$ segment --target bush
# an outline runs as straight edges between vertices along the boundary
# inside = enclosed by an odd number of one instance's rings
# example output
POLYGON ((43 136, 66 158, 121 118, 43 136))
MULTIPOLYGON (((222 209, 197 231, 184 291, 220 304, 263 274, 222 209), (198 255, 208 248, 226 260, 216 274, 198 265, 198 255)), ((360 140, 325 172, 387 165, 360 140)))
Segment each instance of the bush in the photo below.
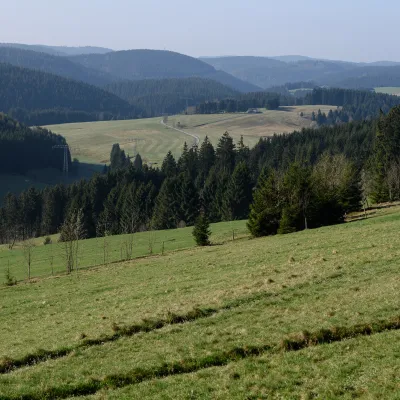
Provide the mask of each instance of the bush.
POLYGON ((196 221, 193 231, 193 235, 198 246, 206 246, 210 245, 209 237, 211 234, 211 232, 209 228, 209 223, 208 219, 204 213, 201 213, 201 214, 196 221))
POLYGON ((46 245, 52 244, 52 241, 50 237, 48 236, 44 239, 43 244, 46 245))
POLYGON ((11 275, 10 270, 9 268, 8 268, 5 274, 5 286, 13 286, 17 284, 17 280, 11 275))

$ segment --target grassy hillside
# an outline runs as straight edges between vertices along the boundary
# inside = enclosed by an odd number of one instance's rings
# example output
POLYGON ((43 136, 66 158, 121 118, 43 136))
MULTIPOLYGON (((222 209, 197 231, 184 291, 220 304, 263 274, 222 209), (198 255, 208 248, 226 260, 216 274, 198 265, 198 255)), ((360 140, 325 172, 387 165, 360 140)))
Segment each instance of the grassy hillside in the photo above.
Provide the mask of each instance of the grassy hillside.
POLYGON ((387 94, 393 95, 400 96, 400 87, 376 87, 374 92, 387 94))
POLYGON ((127 50, 125 51, 117 51, 103 55, 99 54, 83 55, 70 57, 70 60, 91 69, 95 69, 104 73, 110 74, 120 79, 131 80, 154 79, 177 78, 201 77, 215 80, 232 87, 233 89, 246 92, 255 91, 261 89, 254 85, 242 81, 224 72, 217 72, 214 67, 202 61, 176 52, 156 50, 127 50))
MULTIPOLYGON (((190 248, 194 248, 195 244, 192 234, 192 227, 173 230, 137 233, 133 235, 133 258, 148 256, 150 252, 149 248, 151 244, 153 254, 161 254, 164 248, 165 252, 190 248)), ((102 238, 87 239, 80 242, 79 247, 79 268, 84 269, 98 265, 106 264, 126 259, 126 254, 124 248, 126 242, 132 239, 129 235, 109 236, 106 241, 102 238)), ((43 245, 44 238, 38 238, 33 241, 35 245, 32 256, 31 277, 44 277, 65 272, 64 244, 58 243, 58 234, 51 237, 53 244, 43 245)), ((23 280, 27 278, 27 270, 22 243, 17 243, 11 251, 7 245, 0 245, 0 285, 4 283, 6 271, 10 268, 10 273, 18 280, 23 280)), ((235 222, 211 224, 212 233, 211 240, 216 244, 235 238, 249 236, 245 221, 233 221, 235 222)))
MULTIPOLYGON (((151 162, 161 162, 169 149, 175 156, 179 156, 185 141, 192 144, 192 138, 161 125, 161 118, 157 118, 122 121, 113 121, 90 123, 67 124, 50 126, 46 127, 64 136, 70 145, 79 148, 72 153, 72 157, 77 157, 81 160, 103 163, 108 162, 111 149, 113 143, 119 143, 125 151, 131 155, 138 151, 146 159, 151 162)), ((267 136, 277 133, 285 133, 311 126, 311 112, 321 110, 327 112, 332 108, 331 106, 312 106, 286 107, 279 110, 266 111, 262 114, 251 115, 245 114, 230 114, 174 116, 169 118, 168 124, 173 125, 179 122, 186 131, 197 134, 202 141, 207 134, 215 146, 220 138, 227 130, 237 142, 242 134, 247 145, 252 146, 257 143, 260 137, 267 136), (300 112, 304 112, 304 117, 300 117, 300 112)))
POLYGON ((398 260, 400 212, 399 208, 381 212, 367 220, 288 235, 251 240, 245 239, 203 249, 197 248, 85 271, 67 277, 51 278, 0 290, 1 315, 0 352, 3 356, 0 366, 0 397, 4 399, 75 398, 97 399, 192 398, 364 398, 397 398, 399 381, 399 297, 398 260))

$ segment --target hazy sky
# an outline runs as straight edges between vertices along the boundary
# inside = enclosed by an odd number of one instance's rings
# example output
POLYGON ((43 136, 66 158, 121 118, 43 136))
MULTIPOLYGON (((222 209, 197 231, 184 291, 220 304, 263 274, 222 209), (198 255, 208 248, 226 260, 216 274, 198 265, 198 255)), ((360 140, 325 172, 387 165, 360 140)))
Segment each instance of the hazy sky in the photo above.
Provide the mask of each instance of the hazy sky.
POLYGON ((358 61, 391 60, 400 61, 400 49, 398 42, 400 27, 398 20, 400 13, 400 0, 222 0, 23 0, 13 0, 1 5, 0 42, 15 42, 33 44, 68 45, 72 46, 93 45, 121 49, 147 48, 152 49, 167 49, 194 56, 241 55, 253 55, 268 56, 290 54, 298 54, 324 58, 358 61))

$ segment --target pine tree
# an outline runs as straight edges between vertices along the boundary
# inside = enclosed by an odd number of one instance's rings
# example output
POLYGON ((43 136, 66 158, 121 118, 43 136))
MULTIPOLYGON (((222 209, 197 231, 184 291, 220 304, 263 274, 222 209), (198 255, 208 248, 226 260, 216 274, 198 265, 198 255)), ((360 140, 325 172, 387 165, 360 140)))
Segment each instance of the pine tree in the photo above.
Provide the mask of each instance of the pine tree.
POLYGON ((229 221, 229 220, 246 219, 249 214, 249 207, 252 200, 252 183, 250 173, 246 163, 243 161, 236 166, 227 186, 223 201, 222 216, 224 220, 229 221))
POLYGON ((167 177, 172 177, 176 175, 177 171, 177 165, 175 160, 171 152, 172 151, 169 151, 163 161, 162 165, 161 170, 165 175, 167 177))
POLYGON ((227 131, 225 132, 218 142, 216 153, 216 157, 217 165, 219 170, 225 169, 229 172, 232 172, 234 168, 236 155, 235 150, 235 145, 232 138, 227 131))
POLYGON ((198 156, 198 166, 199 164, 197 181, 196 183, 197 187, 201 188, 203 187, 211 169, 215 163, 215 151, 213 146, 209 140, 207 135, 201 145, 198 156))
POLYGON ((260 176, 258 184, 254 194, 254 199, 250 209, 249 220, 247 226, 253 236, 258 237, 272 235, 276 234, 279 227, 279 223, 281 218, 282 205, 279 182, 275 171, 271 171, 268 176, 264 170, 260 176))
POLYGON ((143 162, 141 157, 139 153, 138 153, 135 158, 133 165, 136 170, 138 171, 142 171, 143 166, 143 162))
POLYGON ((176 228, 179 221, 180 214, 179 199, 179 181, 176 177, 165 178, 156 201, 155 207, 152 220, 152 227, 155 229, 171 229, 176 228))
POLYGON ((186 225, 191 226, 193 225, 197 216, 199 212, 199 196, 196 188, 192 179, 188 173, 178 175, 180 181, 179 185, 180 189, 180 213, 181 217, 180 220, 184 221, 186 225))
POLYGON ((204 212, 201 212, 201 213, 197 219, 193 230, 193 235, 198 246, 206 246, 210 245, 210 241, 209 238, 211 234, 211 232, 209 226, 209 222, 204 212))

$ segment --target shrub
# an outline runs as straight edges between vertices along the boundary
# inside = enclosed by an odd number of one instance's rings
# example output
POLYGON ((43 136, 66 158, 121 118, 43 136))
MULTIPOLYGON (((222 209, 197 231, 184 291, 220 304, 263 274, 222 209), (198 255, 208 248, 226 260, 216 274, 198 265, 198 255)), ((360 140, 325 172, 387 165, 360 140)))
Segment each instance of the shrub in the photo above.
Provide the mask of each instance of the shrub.
POLYGON ((201 214, 196 221, 193 231, 193 235, 198 246, 206 246, 210 245, 209 237, 211 233, 211 232, 209 228, 209 223, 208 219, 204 213, 201 213, 201 214))
POLYGON ((48 236, 44 239, 43 244, 46 245, 52 244, 52 241, 50 237, 48 236))
POLYGON ((9 268, 8 268, 5 274, 5 285, 11 287, 9 286, 13 286, 17 284, 17 280, 11 275, 10 270, 9 268))

